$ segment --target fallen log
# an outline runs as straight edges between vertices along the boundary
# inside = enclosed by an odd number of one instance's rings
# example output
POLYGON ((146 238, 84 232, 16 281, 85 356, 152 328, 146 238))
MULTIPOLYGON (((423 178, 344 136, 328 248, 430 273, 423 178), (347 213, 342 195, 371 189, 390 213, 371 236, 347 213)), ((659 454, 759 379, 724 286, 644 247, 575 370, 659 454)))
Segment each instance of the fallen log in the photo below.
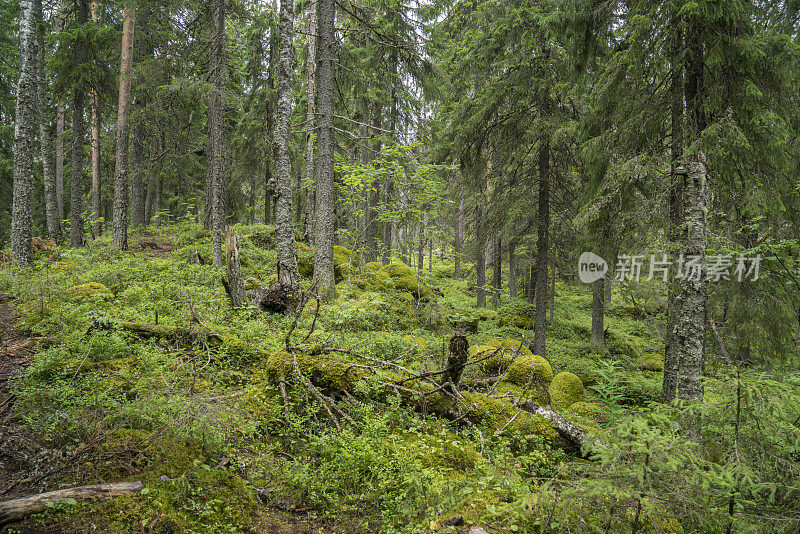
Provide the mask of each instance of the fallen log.
POLYGON ((91 330, 98 330, 116 329, 128 332, 142 338, 161 338, 171 340, 205 340, 213 344, 220 344, 224 341, 220 335, 204 327, 194 328, 188 328, 165 325, 154 324, 138 323, 123 321, 115 321, 107 323, 96 323, 87 331, 87 335, 91 330))
POLYGON ((0 525, 23 519, 27 516, 45 511, 49 503, 57 504, 67 499, 80 499, 109 497, 132 494, 142 490, 143 484, 139 481, 124 482, 89 485, 58 490, 6 501, 0 502, 0 525))

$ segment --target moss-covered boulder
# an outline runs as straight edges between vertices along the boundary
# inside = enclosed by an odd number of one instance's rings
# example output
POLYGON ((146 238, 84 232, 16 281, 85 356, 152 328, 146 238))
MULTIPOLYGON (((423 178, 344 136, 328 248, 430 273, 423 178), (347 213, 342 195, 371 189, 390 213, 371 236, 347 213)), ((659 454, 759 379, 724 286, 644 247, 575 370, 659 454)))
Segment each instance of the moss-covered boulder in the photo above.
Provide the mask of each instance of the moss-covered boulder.
POLYGON ((630 360, 635 361, 639 358, 641 354, 630 338, 626 335, 615 331, 610 331, 607 333, 605 346, 609 353, 613 355, 618 355, 627 356, 630 360))
POLYGON ((664 358, 662 353, 649 352, 644 354, 638 359, 637 366, 640 370, 658 372, 664 372, 664 358))
POLYGON ((536 382, 548 384, 553 380, 553 373, 550 364, 543 358, 537 355, 525 355, 516 357, 510 365, 503 379, 505 381, 523 387, 532 380, 536 382))
POLYGON ((113 296, 112 292, 104 285, 98 282, 89 282, 87 283, 73 286, 67 291, 71 296, 79 298, 85 298, 97 295, 105 297, 109 297, 113 296))
POLYGON ((508 349, 513 352, 518 352, 519 355, 533 356, 533 354, 529 348, 525 344, 518 340, 508 338, 494 337, 489 337, 482 341, 483 344, 494 347, 502 347, 508 349))
POLYGON ((355 279, 355 283, 358 288, 367 291, 378 292, 392 290, 395 288, 394 282, 391 276, 385 271, 380 263, 376 262, 366 263, 359 271, 355 279))
POLYGON ((395 260, 385 267, 386 272, 390 275, 398 289, 406 291, 418 298, 423 300, 428 299, 432 296, 433 292, 430 288, 419 280, 415 271, 409 266, 400 260, 395 260))
POLYGON ((497 317, 497 323, 499 327, 508 326, 512 326, 523 329, 532 327, 535 313, 535 305, 522 300, 514 300, 505 304, 498 310, 497 317))
POLYGON ((358 257, 354 255, 351 250, 341 246, 335 245, 333 248, 335 281, 339 282, 346 279, 352 270, 358 267, 358 257))
POLYGON ((554 376, 550 384, 549 389, 552 406, 558 409, 568 408, 575 403, 585 401, 585 392, 583 384, 578 376, 570 372, 562 372, 554 376))
POLYGON ((310 277, 313 275, 314 261, 313 251, 307 244, 297 241, 296 245, 298 266, 298 270, 301 276, 310 277))

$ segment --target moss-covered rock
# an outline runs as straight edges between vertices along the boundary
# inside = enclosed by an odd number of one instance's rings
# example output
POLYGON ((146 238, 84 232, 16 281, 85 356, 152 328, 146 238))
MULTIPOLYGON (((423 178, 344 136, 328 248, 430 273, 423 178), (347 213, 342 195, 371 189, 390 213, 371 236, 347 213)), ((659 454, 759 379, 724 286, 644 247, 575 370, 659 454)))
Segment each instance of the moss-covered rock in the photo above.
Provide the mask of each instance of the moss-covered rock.
POLYGON ((313 275, 314 262, 313 251, 307 244, 297 241, 296 245, 298 266, 298 270, 301 276, 310 277, 313 275))
POLYGON ((552 369, 548 361, 537 355, 526 356, 517 356, 510 365, 503 379, 503 380, 519 386, 523 387, 532 379, 541 383, 550 383, 553 378, 552 369))
POLYGON ((334 269, 335 279, 337 283, 346 279, 352 270, 358 267, 358 257, 353 255, 352 251, 342 246, 335 245, 333 248, 334 264, 334 269))
POLYGON ((109 297, 113 296, 110 290, 103 284, 96 282, 90 282, 84 284, 72 286, 68 291, 71 296, 81 298, 91 297, 95 295, 107 296, 109 297))
POLYGON ((585 401, 585 392, 583 384, 578 376, 570 372, 562 372, 554 376, 550 384, 549 389, 552 406, 558 409, 567 408, 577 402, 585 401))
POLYGON ((494 337, 490 337, 482 340, 482 344, 494 347, 502 347, 508 349, 513 352, 518 352, 519 355, 533 356, 533 354, 529 348, 523 343, 518 340, 508 338, 494 337))
POLYGON ((535 313, 535 305, 522 300, 514 300, 501 306, 497 313, 497 322, 498 326, 512 326, 523 329, 532 327, 535 313))
POLYGON ((664 372, 664 358, 662 353, 649 352, 642 355, 637 362, 637 367, 641 370, 657 372, 664 372))
POLYGON ((386 272, 390 275, 398 289, 406 291, 418 298, 425 300, 431 297, 433 292, 429 287, 420 281, 413 269, 403 262, 398 260, 393 260, 389 265, 385 267, 386 272))

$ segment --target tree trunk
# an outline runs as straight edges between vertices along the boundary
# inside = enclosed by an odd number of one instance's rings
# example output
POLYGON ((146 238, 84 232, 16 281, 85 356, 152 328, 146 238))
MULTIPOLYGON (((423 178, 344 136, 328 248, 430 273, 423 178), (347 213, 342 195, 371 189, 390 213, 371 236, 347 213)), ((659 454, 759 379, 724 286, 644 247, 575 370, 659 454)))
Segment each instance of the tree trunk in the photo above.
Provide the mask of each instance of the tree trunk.
POLYGON ((593 283, 592 314, 591 339, 590 343, 593 350, 599 352, 604 351, 604 305, 605 279, 601 278, 593 283))
MULTIPOLYGON (((101 190, 100 167, 100 97, 98 92, 94 86, 91 90, 91 177, 92 223, 91 230, 92 238, 98 237, 102 234, 101 211, 101 190)), ((91 19, 96 26, 99 22, 99 6, 97 0, 92 0, 91 5, 91 19)))
MULTIPOLYGON (((683 116, 684 112, 683 93, 683 70, 678 61, 683 45, 683 38, 680 24, 673 24, 672 62, 671 91, 671 131, 670 150, 671 168, 669 198, 669 213, 670 221, 669 232, 672 260, 675 261, 675 253, 679 245, 680 224, 682 220, 681 191, 681 178, 676 172, 683 148, 683 116)), ((675 293, 677 289, 677 280, 673 278, 669 282, 667 309, 667 323, 665 335, 665 362, 662 389, 662 402, 668 403, 675 399, 677 389, 679 356, 674 338, 674 331, 676 324, 675 293)))
MULTIPOLYGON (((83 188, 83 158, 84 124, 83 118, 84 106, 84 95, 85 85, 83 79, 79 78, 73 90, 71 169, 70 198, 70 246, 74 248, 83 246, 83 223, 82 210, 83 188)), ((82 65, 85 60, 85 39, 82 35, 78 35, 75 40, 73 54, 74 65, 82 65)), ((88 9, 87 0, 77 0, 76 21, 79 26, 85 24, 88 18, 88 9)))
POLYGON ((325 301, 336 297, 333 257, 334 222, 334 176, 333 172, 334 154, 333 120, 334 108, 334 67, 333 62, 334 28, 334 0, 318 0, 317 11, 318 30, 317 53, 317 99, 319 123, 319 130, 317 148, 317 173, 314 255, 314 280, 319 296, 325 301))
POLYGON ((459 279, 462 275, 462 270, 461 265, 463 245, 464 219, 464 196, 463 185, 458 185, 458 200, 456 205, 454 239, 454 277, 459 279))
POLYGON ((112 246, 120 250, 128 249, 127 236, 127 210, 128 192, 127 187, 128 163, 129 125, 132 65, 135 19, 135 9, 132 3, 126 3, 124 10, 118 108, 116 139, 116 156, 114 186, 114 203, 112 233, 112 246))
POLYGON ((476 306, 479 308, 486 306, 485 276, 486 272, 486 249, 485 245, 486 239, 486 235, 483 194, 479 195, 478 203, 476 207, 476 238, 477 236, 475 265, 476 271, 476 306))
POLYGON ((58 229, 59 241, 62 236, 64 229, 65 210, 64 201, 64 146, 63 137, 65 126, 65 106, 63 102, 59 102, 57 110, 56 125, 55 156, 55 184, 58 219, 58 229))
MULTIPOLYGON (((36 62, 37 76, 36 84, 37 106, 37 116, 39 127, 41 159, 42 159, 45 200, 45 209, 48 237, 55 243, 60 242, 60 221, 58 211, 58 204, 56 196, 56 181, 54 172, 52 131, 50 125, 51 108, 46 95, 47 80, 44 69, 44 36, 37 31, 37 58, 36 62)), ((35 0, 35 15, 37 26, 43 23, 42 6, 41 0, 35 0)))
MULTIPOLYGON (((46 511, 49 505, 60 503, 66 499, 109 498, 114 496, 127 495, 140 491, 143 487, 142 483, 138 481, 126 482, 99 484, 57 490, 26 497, 0 502, 0 525, 20 520, 34 514, 46 511)), ((22 0, 22 4, 27 0, 22 0)))
POLYGON ((549 250, 548 243, 550 218, 549 213, 549 139, 542 137, 539 153, 539 174, 538 225, 535 292, 535 301, 534 340, 533 353, 542 357, 546 357, 546 315, 548 300, 548 254, 549 250))
POLYGON ((316 86, 316 46, 317 18, 316 7, 312 1, 308 10, 308 48, 306 94, 307 99, 306 106, 306 128, 305 165, 303 174, 305 199, 302 226, 302 234, 305 239, 310 240, 314 232, 314 210, 315 206, 314 183, 316 126, 315 108, 316 86))
POLYGON ((421 275, 424 267, 424 254, 425 234, 424 230, 425 224, 424 218, 418 221, 418 252, 417 256, 418 256, 417 266, 418 274, 421 275))
POLYGON ((211 24, 210 39, 211 43, 210 58, 210 75, 212 86, 209 95, 208 117, 211 152, 212 216, 211 221, 213 261, 215 266, 223 265, 222 239, 225 222, 224 203, 224 133, 225 105, 223 100, 225 80, 225 0, 215 0, 210 7, 211 13, 211 24))
POLYGON ((461 332, 457 332, 450 338, 449 347, 448 358, 445 369, 446 372, 442 374, 442 384, 449 384, 452 391, 457 392, 463 370, 469 358, 469 344, 466 335, 461 332))
POLYGON ((14 143, 13 190, 11 245, 13 262, 17 265, 26 265, 32 263, 33 160, 35 127, 36 123, 37 41, 34 0, 21 0, 19 11, 19 33, 20 67, 17 89, 14 143))
MULTIPOLYGON (((131 211, 130 220, 132 229, 139 228, 145 224, 145 202, 144 179, 144 155, 145 127, 142 119, 140 115, 133 128, 132 151, 132 169, 131 192, 131 211)), ((144 98, 137 98, 135 104, 138 110, 142 111, 145 105, 144 98)))
POLYGON ((515 253, 516 242, 512 239, 508 246, 509 268, 508 278, 509 294, 510 299, 516 299, 518 294, 517 271, 517 261, 515 253))
POLYGON ((493 288, 492 303, 495 308, 499 305, 499 300, 502 283, 502 241, 500 237, 496 237, 493 253, 493 288))
POLYGON ((291 95, 293 44, 293 0, 281 0, 279 19, 279 60, 277 72, 277 115, 274 136, 274 146, 277 194, 276 212, 277 226, 276 234, 277 268, 279 281, 284 287, 295 289, 299 280, 294 229, 292 222, 292 199, 291 166, 289 150, 289 139, 291 123, 291 95))
POLYGON ((244 282, 242 278, 240 255, 237 235, 234 227, 227 228, 225 239, 225 254, 226 276, 223 280, 226 291, 228 294, 232 307, 237 308, 243 305, 244 301, 244 282))

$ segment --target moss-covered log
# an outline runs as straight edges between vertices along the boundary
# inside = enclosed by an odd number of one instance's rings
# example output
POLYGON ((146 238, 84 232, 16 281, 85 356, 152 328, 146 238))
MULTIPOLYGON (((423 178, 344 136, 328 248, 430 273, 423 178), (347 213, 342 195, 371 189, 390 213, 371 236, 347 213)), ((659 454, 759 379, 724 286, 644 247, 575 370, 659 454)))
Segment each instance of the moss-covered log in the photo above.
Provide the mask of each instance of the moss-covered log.
POLYGON ((190 328, 153 324, 129 322, 125 321, 115 321, 108 323, 95 323, 90 330, 103 329, 113 329, 125 331, 142 338, 159 338, 168 340, 183 341, 181 340, 198 341, 204 340, 210 344, 215 345, 222 344, 223 338, 218 334, 204 327, 190 328))
MULTIPOLYGON (((362 391, 374 391, 381 397, 397 393, 402 403, 420 411, 448 419, 466 420, 492 431, 511 429, 540 436, 560 446, 569 446, 579 449, 587 443, 588 432, 551 409, 528 399, 523 399, 516 402, 509 398, 495 397, 474 392, 460 391, 460 400, 456 401, 434 384, 416 379, 410 380, 394 372, 379 370, 372 366, 359 364, 327 355, 310 355, 297 353, 297 367, 316 387, 328 392, 340 392, 363 397, 362 391), (373 388, 363 387, 369 383, 373 384, 373 388)), ((293 374, 293 356, 285 351, 280 351, 268 356, 266 366, 268 377, 277 384, 282 380, 288 380, 293 374)))

